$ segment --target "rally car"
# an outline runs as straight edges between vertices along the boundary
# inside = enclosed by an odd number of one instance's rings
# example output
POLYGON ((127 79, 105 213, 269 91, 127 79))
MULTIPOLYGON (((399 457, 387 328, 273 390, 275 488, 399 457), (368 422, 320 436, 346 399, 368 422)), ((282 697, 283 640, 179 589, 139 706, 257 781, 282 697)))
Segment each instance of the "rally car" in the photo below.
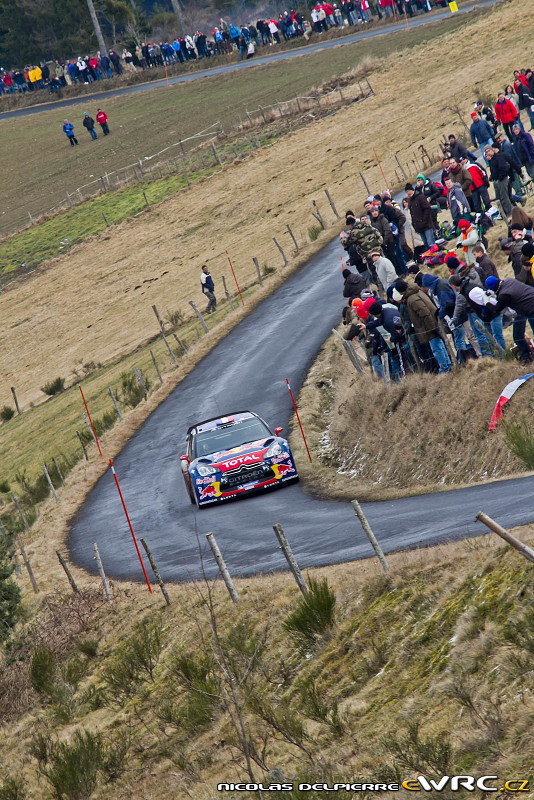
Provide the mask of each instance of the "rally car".
POLYGON ((187 452, 180 457, 181 468, 191 503, 196 504, 198 508, 242 495, 248 492, 267 489, 299 478, 288 441, 279 436, 283 428, 275 428, 274 434, 257 414, 245 410, 229 416, 217 417, 202 422, 190 427, 187 433, 187 452))

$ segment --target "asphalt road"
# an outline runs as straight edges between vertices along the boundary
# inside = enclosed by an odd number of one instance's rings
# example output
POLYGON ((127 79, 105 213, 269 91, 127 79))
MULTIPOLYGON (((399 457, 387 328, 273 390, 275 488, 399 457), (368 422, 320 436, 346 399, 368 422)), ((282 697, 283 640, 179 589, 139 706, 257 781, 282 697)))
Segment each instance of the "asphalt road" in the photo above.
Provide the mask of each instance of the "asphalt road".
MULTIPOLYGON (((200 576, 200 552, 204 552, 207 575, 216 575, 216 567, 206 545, 205 533, 214 532, 233 575, 248 575, 286 568, 271 526, 277 522, 283 526, 301 567, 320 566, 374 555, 349 503, 322 501, 306 495, 298 484, 199 511, 188 501, 179 464, 188 426, 202 419, 245 409, 257 411, 270 425, 287 427, 293 409, 284 378, 289 377, 294 392, 298 391, 323 342, 340 319, 342 306, 339 244, 335 239, 234 329, 159 406, 114 462, 136 534, 147 540, 165 580, 185 580, 200 576)), ((481 508, 507 526, 534 522, 534 479, 524 478, 435 494, 367 504, 363 508, 385 552, 465 538, 487 532, 473 517, 481 508)), ((94 573, 92 541, 96 539, 107 573, 112 577, 142 579, 139 564, 110 470, 101 478, 73 522, 70 540, 71 557, 75 563, 94 573)), ((346 358, 340 346, 339 358, 346 358)), ((358 425, 357 418, 346 423, 358 425)))
MULTIPOLYGON (((373 28, 338 39, 331 40, 294 49, 259 57, 246 61, 238 62, 169 78, 170 85, 193 81, 203 78, 285 60, 303 55, 315 53, 373 38, 377 36, 389 34, 406 29, 406 24, 404 20, 383 27, 373 28)), ((166 85, 165 78, 163 80, 125 87, 119 89, 60 100, 35 106, 0 113, 0 120, 36 114, 42 112, 85 103, 94 98, 112 97, 146 91, 166 85)), ((409 29, 450 18, 452 13, 449 8, 438 12, 409 19, 409 29)), ((464 14, 476 7, 494 6, 498 0, 480 0, 475 3, 460 7, 457 13, 464 14)))

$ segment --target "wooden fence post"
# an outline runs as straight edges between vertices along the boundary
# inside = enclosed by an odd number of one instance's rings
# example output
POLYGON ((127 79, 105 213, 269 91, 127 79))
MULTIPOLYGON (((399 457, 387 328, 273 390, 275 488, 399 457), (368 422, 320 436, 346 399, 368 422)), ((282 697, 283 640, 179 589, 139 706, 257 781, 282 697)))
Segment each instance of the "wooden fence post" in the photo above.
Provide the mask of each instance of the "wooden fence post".
POLYGON ((25 530, 29 531, 30 527, 23 511, 15 494, 11 490, 10 494, 12 499, 23 522, 25 530))
POLYGON ((23 560, 26 567, 33 590, 36 595, 39 591, 38 586, 34 576, 32 568, 28 558, 26 552, 19 535, 17 535, 16 538, 17 546, 19 547, 23 560))
POLYGON ((111 226, 104 212, 102 212, 102 215, 107 227, 111 226))
POLYGON ((172 359, 175 364, 177 363, 176 357, 169 344, 165 334, 163 321, 160 316, 156 305, 152 305, 153 310, 159 323, 160 327, 161 335, 166 346, 172 359))
POLYGON ((112 400, 120 422, 121 420, 122 422, 122 415, 120 410, 111 385, 108 385, 108 389, 112 400))
POLYGON ((97 441, 96 436, 90 424, 86 414, 85 411, 82 411, 82 415, 84 420, 95 443, 96 445, 97 441))
POLYGON ((236 590, 225 562, 214 536, 211 532, 206 534, 207 539, 228 591, 233 602, 237 604, 239 601, 239 596, 236 590))
POLYGON ((326 227, 324 221, 319 209, 315 200, 312 202, 313 208, 314 206, 314 211, 311 212, 312 214, 322 227, 324 230, 326 227))
POLYGON ((289 567, 302 594, 306 597, 308 593, 308 588, 305 582, 298 564, 296 560, 283 530, 280 524, 274 524, 273 529, 280 545, 280 547, 288 563, 289 567))
POLYGON ((360 505, 357 500, 353 500, 352 505, 356 515, 360 521, 361 525, 369 540, 381 564, 385 573, 389 570, 389 565, 381 548, 370 526, 370 525, 363 512, 360 505))
POLYGON ((332 332, 341 342, 351 362, 357 371, 362 375, 364 371, 362 364, 360 362, 360 357, 357 353, 352 346, 352 343, 346 340, 341 336, 337 330, 333 328, 332 332))
POLYGON ((176 341, 182 349, 186 355, 190 351, 187 345, 183 341, 179 339, 175 332, 172 334, 176 341))
POLYGON ((112 600, 108 582, 106 577, 96 541, 93 542, 93 546, 95 554, 94 559, 96 560, 98 569, 102 582, 106 597, 109 603, 112 600))
POLYGON ((148 559, 161 590, 167 605, 171 606, 170 599, 166 588, 162 579, 158 568, 156 564, 145 540, 142 537, 140 540, 147 554, 148 559))
POLYGON ((491 518, 481 511, 476 516, 477 519, 497 534, 526 558, 529 562, 534 562, 534 550, 523 543, 509 532, 509 531, 501 526, 491 518))
POLYGON ((66 486, 66 484, 63 476, 58 463, 55 457, 52 459, 55 466, 60 479, 63 486, 66 486))
POLYGON ((277 247, 281 254, 284 262, 284 266, 287 267, 288 265, 288 261, 282 248, 275 237, 273 237, 273 241, 277 247))
POLYGON ((148 394, 147 387, 144 378, 136 367, 133 367, 133 371, 136 378, 144 394, 145 401, 147 400, 148 394))
POLYGON ((371 196, 371 192, 369 187, 366 181, 362 172, 359 173, 365 188, 368 194, 368 196, 371 196))
POLYGON ((501 359, 505 354, 505 350, 501 347, 492 334, 482 323, 479 319, 475 319, 475 324, 478 329, 487 337, 493 349, 501 359))
POLYGON ((296 239, 288 223, 287 225, 286 223, 286 227, 289 234, 295 246, 297 254, 300 252, 298 244, 296 239))
POLYGON ((20 407, 18 401, 16 394, 15 388, 11 386, 11 393, 12 393, 16 408, 18 414, 20 415, 21 413, 20 407))
POLYGON ((324 189, 325 193, 336 218, 340 219, 340 216, 333 201, 328 189, 324 189))
POLYGON ((88 461, 89 459, 86 447, 82 437, 81 436, 80 432, 76 429, 76 433, 80 442, 86 460, 88 461))
POLYGON ((66 574, 74 593, 79 593, 77 585, 66 563, 64 558, 60 552, 60 551, 56 550, 57 555, 60 563, 66 574))
POLYGON ((296 95, 295 98, 297 105, 297 107, 300 114, 302 110, 301 107, 300 100, 298 95, 296 95))
POLYGON ((143 188, 142 193, 145 199, 146 207, 149 207, 149 202, 146 195, 145 191, 143 188))
POLYGON ((213 141, 211 141, 211 145, 213 152, 214 155, 221 169, 223 165, 213 141))
POLYGON ((227 288, 226 282, 224 276, 222 276, 223 287, 224 289, 225 295, 229 303, 231 310, 234 310, 234 306, 231 300, 230 294, 227 288))
POLYGON ((158 377, 160 381, 160 384, 163 384, 163 380, 154 355, 152 350, 150 350, 150 354, 156 371, 158 377))
POLYGON ((56 502, 57 503, 59 502, 57 494, 52 482, 47 468, 45 463, 43 461, 42 465, 43 471, 53 495, 56 502))
POLYGON ((399 159, 397 154, 395 154, 395 158, 398 165, 402 173, 405 180, 406 181, 408 181, 408 177, 399 159))
POLYGON ((342 88, 343 87, 339 86, 337 87, 340 95, 340 100, 343 105, 344 102, 344 97, 342 92, 342 88))
POLYGON ((198 309, 193 301, 189 301, 189 303, 195 312, 200 321, 205 332, 206 334, 210 333, 207 325, 201 313, 198 309))
POLYGON ((260 286, 263 286, 263 282, 260 269, 259 264, 257 257, 253 257, 253 262, 254 262, 258 278, 258 283, 259 281, 260 286))

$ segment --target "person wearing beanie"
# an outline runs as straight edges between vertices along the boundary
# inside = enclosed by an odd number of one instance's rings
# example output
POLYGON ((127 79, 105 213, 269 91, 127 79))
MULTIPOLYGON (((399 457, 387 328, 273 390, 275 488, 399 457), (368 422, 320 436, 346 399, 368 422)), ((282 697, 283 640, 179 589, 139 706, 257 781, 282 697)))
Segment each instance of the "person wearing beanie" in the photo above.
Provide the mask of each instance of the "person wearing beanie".
POLYGON ((437 219, 439 203, 442 193, 442 187, 438 187, 434 182, 429 179, 427 179, 423 173, 419 173, 416 178, 415 193, 422 193, 427 200, 431 207, 434 230, 438 227, 437 219))
POLYGON ((370 334, 376 337, 380 349, 388 354, 391 378, 395 381, 399 380, 404 373, 404 366, 406 359, 411 360, 402 350, 405 344, 405 336, 399 309, 394 303, 377 299, 369 308, 369 312, 372 318, 367 321, 366 326, 370 334))
POLYGON ((484 156, 489 165, 491 180, 493 181, 496 200, 500 202, 503 213, 507 219, 510 215, 512 210, 512 206, 509 194, 510 174, 512 167, 511 162, 504 153, 486 144, 484 151, 484 156))
POLYGON ((494 133, 489 123, 484 119, 479 117, 477 113, 473 112, 471 115, 472 121, 470 128, 470 136, 472 144, 474 148, 480 147, 481 151, 484 152, 484 146, 493 144, 493 139, 494 133))
POLYGON ((459 183, 456 182, 452 172, 445 180, 445 184, 447 191, 447 197, 449 208, 454 226, 457 227, 461 218, 470 218, 470 209, 469 202, 462 189, 459 183))
POLYGON ((486 279, 486 288, 496 294, 497 304, 485 306, 484 319, 490 320, 499 315, 508 307, 515 311, 517 315, 513 323, 512 331, 514 342, 518 348, 520 359, 523 363, 530 363, 532 359, 530 348, 525 338, 527 319, 534 334, 534 287, 529 286, 514 278, 509 278, 499 281, 495 276, 491 276, 486 279))
POLYGON ((89 116, 87 112, 84 112, 83 125, 88 131, 93 140, 99 139, 98 138, 95 128, 95 122, 93 118, 89 116))
POLYGON ((426 247, 429 248, 435 243, 434 230, 434 224, 431 207, 428 201, 422 192, 416 192, 412 184, 406 184, 405 190, 408 197, 408 207, 411 217, 411 222, 415 231, 420 235, 426 247))
MULTIPOLYGON (((458 328, 463 328, 477 356, 493 356, 493 351, 489 340, 484 332, 476 325, 477 317, 481 318, 481 311, 484 307, 485 300, 483 294, 484 286, 476 269, 463 266, 457 269, 448 282, 455 292, 455 303, 454 310, 449 327, 454 331, 458 328)), ((495 326, 485 325, 505 350, 504 338, 502 332, 502 317, 495 321, 495 326)), ((463 343, 463 332, 452 335, 460 337, 463 343)))
MULTIPOLYGON (((415 285, 409 284, 402 280, 397 280, 394 289, 393 296, 396 300, 396 292, 401 296, 401 300, 405 305, 409 320, 415 331, 415 339, 419 346, 421 355, 424 345, 429 345, 432 354, 438 365, 439 373, 451 372, 452 365, 443 341, 440 336, 437 318, 437 308, 427 295, 415 285)), ((424 365, 427 370, 430 366, 428 357, 423 357, 424 365)))
POLYGON ((532 135, 523 130, 518 123, 514 123, 512 130, 513 136, 511 142, 518 161, 526 170, 530 178, 534 180, 534 142, 532 135))
POLYGON ((436 275, 429 273, 424 274, 420 273, 421 277, 421 287, 427 294, 431 293, 437 301, 438 307, 438 319, 444 319, 448 316, 450 317, 454 313, 455 299, 454 293, 448 281, 440 278, 436 275))
POLYGON ((348 269, 344 269, 342 273, 344 280, 343 297, 349 298, 351 300, 360 296, 361 292, 366 288, 366 283, 365 279, 361 274, 352 272, 348 269))
POLYGON ((482 243, 479 243, 473 247, 473 254, 475 261, 475 269, 479 275, 483 285, 485 284, 485 280, 491 275, 499 278, 499 276, 495 265, 488 255, 482 243))
POLYGON ((384 292, 387 292, 388 287, 394 283, 398 276, 392 261, 381 254, 379 250, 374 250, 371 254, 371 258, 373 262, 374 268, 379 281, 383 288, 384 292))
POLYGON ((462 249, 466 263, 470 264, 474 263, 473 247, 479 242, 479 236, 477 228, 468 220, 462 218, 458 222, 458 226, 461 235, 457 242, 456 247, 462 249))
POLYGON ((466 265, 453 255, 449 254, 445 259, 445 263, 448 269, 453 273, 459 269, 465 267, 466 265))
POLYGON ((380 206, 374 205, 370 208, 369 218, 372 226, 379 233, 382 238, 382 249, 385 255, 393 265, 397 276, 403 268, 404 260, 400 265, 396 257, 395 244, 395 237, 390 223, 385 215, 381 211, 380 206))
POLYGON ((476 161, 476 156, 472 153, 469 152, 463 143, 458 140, 454 134, 450 134, 448 138, 449 142, 449 154, 451 159, 455 159, 458 163, 461 157, 467 158, 471 161, 476 161))

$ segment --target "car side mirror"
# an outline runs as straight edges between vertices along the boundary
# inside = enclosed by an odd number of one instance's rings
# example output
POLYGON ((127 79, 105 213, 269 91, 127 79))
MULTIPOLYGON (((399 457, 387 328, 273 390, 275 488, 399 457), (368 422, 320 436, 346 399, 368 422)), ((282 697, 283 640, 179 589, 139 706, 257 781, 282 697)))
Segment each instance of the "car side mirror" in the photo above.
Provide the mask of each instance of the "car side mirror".
POLYGON ((184 455, 180 456, 180 462, 181 468, 184 473, 188 472, 189 462, 190 464, 189 458, 187 455, 184 455))
POLYGON ((277 436, 281 435, 280 434, 284 429, 282 427, 279 427, 275 428, 275 435, 277 436))

